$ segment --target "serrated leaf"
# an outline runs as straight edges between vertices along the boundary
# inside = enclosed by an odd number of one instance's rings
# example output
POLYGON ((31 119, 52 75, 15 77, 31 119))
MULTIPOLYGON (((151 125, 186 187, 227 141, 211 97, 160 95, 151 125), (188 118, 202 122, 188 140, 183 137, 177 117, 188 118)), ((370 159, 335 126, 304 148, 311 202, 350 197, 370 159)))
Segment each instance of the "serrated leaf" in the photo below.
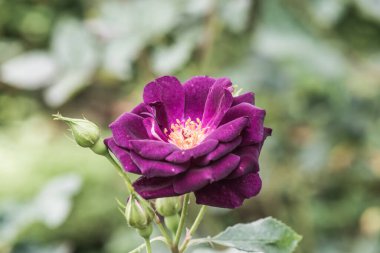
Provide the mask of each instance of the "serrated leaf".
POLYGON ((238 224, 232 227, 227 228, 225 231, 217 235, 211 239, 213 243, 249 252, 278 253, 290 253, 294 251, 298 243, 303 238, 289 227, 283 223, 271 217, 270 217, 246 224, 238 224))

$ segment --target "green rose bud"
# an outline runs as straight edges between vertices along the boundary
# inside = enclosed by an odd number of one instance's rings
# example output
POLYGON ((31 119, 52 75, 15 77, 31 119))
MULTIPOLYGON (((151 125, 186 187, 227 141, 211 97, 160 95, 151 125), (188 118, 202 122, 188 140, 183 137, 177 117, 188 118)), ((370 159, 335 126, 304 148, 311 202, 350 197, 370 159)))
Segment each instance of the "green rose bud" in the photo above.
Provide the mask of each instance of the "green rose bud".
POLYGON ((176 215, 181 209, 181 204, 180 197, 170 197, 166 198, 163 198, 157 199, 155 204, 157 212, 161 215, 165 217, 170 216, 176 215))
POLYGON ((178 214, 175 214, 171 216, 167 216, 164 218, 165 224, 172 233, 175 234, 178 228, 180 217, 178 214))
POLYGON ((53 114, 54 120, 59 120, 65 122, 69 126, 72 133, 76 142, 82 147, 87 147, 92 149, 96 154, 104 155, 108 153, 107 148, 100 137, 100 131, 97 125, 90 121, 86 119, 77 119, 64 117, 58 113, 54 115, 53 114))
POLYGON ((138 229, 138 234, 139 232, 140 236, 146 239, 149 239, 152 233, 153 229, 153 227, 151 223, 145 228, 143 229, 138 229))
POLYGON ((150 206, 148 206, 146 202, 138 200, 140 199, 133 194, 132 194, 129 199, 126 206, 125 215, 128 225, 139 230, 145 230, 150 226, 152 221, 154 217, 154 213, 150 206))

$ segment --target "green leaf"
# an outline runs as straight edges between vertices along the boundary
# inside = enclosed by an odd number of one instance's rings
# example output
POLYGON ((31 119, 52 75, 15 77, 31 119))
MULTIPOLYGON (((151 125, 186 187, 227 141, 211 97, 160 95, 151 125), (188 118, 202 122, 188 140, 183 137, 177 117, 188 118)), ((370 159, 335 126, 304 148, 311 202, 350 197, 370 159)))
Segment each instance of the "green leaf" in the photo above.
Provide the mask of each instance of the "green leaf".
POLYGON ((271 217, 269 217, 247 224, 238 224, 232 227, 227 228, 225 231, 217 235, 211 239, 213 243, 249 252, 278 253, 289 253, 294 251, 298 243, 303 238, 285 224, 271 217))

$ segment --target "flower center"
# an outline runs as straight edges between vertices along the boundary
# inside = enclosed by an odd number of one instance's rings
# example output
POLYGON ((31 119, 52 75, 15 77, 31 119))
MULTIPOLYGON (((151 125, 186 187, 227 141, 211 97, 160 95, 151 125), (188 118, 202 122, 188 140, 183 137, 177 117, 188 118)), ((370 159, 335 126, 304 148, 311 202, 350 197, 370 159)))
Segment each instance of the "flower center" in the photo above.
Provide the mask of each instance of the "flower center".
MULTIPOLYGON (((198 117, 195 122, 190 119, 190 118, 184 122, 177 119, 175 124, 171 124, 171 131, 168 136, 169 142, 175 145, 181 149, 189 149, 194 147, 205 139, 206 135, 207 128, 202 128, 202 123, 198 117)), ((164 133, 167 134, 168 130, 164 128, 164 133)))

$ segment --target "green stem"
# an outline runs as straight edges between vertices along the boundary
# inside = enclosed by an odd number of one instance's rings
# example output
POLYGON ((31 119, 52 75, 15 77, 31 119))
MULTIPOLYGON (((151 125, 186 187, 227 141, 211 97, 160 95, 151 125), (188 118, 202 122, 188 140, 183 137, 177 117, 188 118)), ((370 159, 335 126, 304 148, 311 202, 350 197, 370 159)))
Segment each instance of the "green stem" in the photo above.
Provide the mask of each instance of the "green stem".
MULTIPOLYGON (((137 253, 139 252, 146 247, 146 243, 144 243, 128 253, 137 253)), ((159 241, 165 242, 165 239, 162 237, 156 237, 150 240, 150 245, 152 242, 159 241)))
POLYGON ((195 232, 198 228, 206 212, 207 208, 207 206, 203 205, 202 206, 193 224, 190 229, 188 234, 187 237, 184 242, 181 246, 180 248, 180 252, 184 252, 186 249, 191 239, 191 237, 195 232))
POLYGON ((146 252, 148 253, 152 253, 151 244, 149 238, 146 238, 145 240, 146 248, 146 252))
POLYGON ((171 238, 163 225, 160 220, 158 216, 156 214, 155 218, 155 222, 162 235, 163 235, 166 240, 167 244, 171 246, 172 245, 172 241, 171 238))
POLYGON ((182 231, 183 231, 185 224, 186 217, 188 212, 188 208, 190 195, 189 193, 184 195, 183 205, 180 219, 177 231, 175 237, 173 245, 173 248, 178 249, 178 246, 182 231))
POLYGON ((130 193, 133 193, 134 191, 134 189, 132 185, 132 182, 128 176, 120 166, 113 158, 108 152, 106 155, 104 155, 113 165, 117 170, 117 171, 119 174, 124 180, 126 184, 127 188, 130 193))

